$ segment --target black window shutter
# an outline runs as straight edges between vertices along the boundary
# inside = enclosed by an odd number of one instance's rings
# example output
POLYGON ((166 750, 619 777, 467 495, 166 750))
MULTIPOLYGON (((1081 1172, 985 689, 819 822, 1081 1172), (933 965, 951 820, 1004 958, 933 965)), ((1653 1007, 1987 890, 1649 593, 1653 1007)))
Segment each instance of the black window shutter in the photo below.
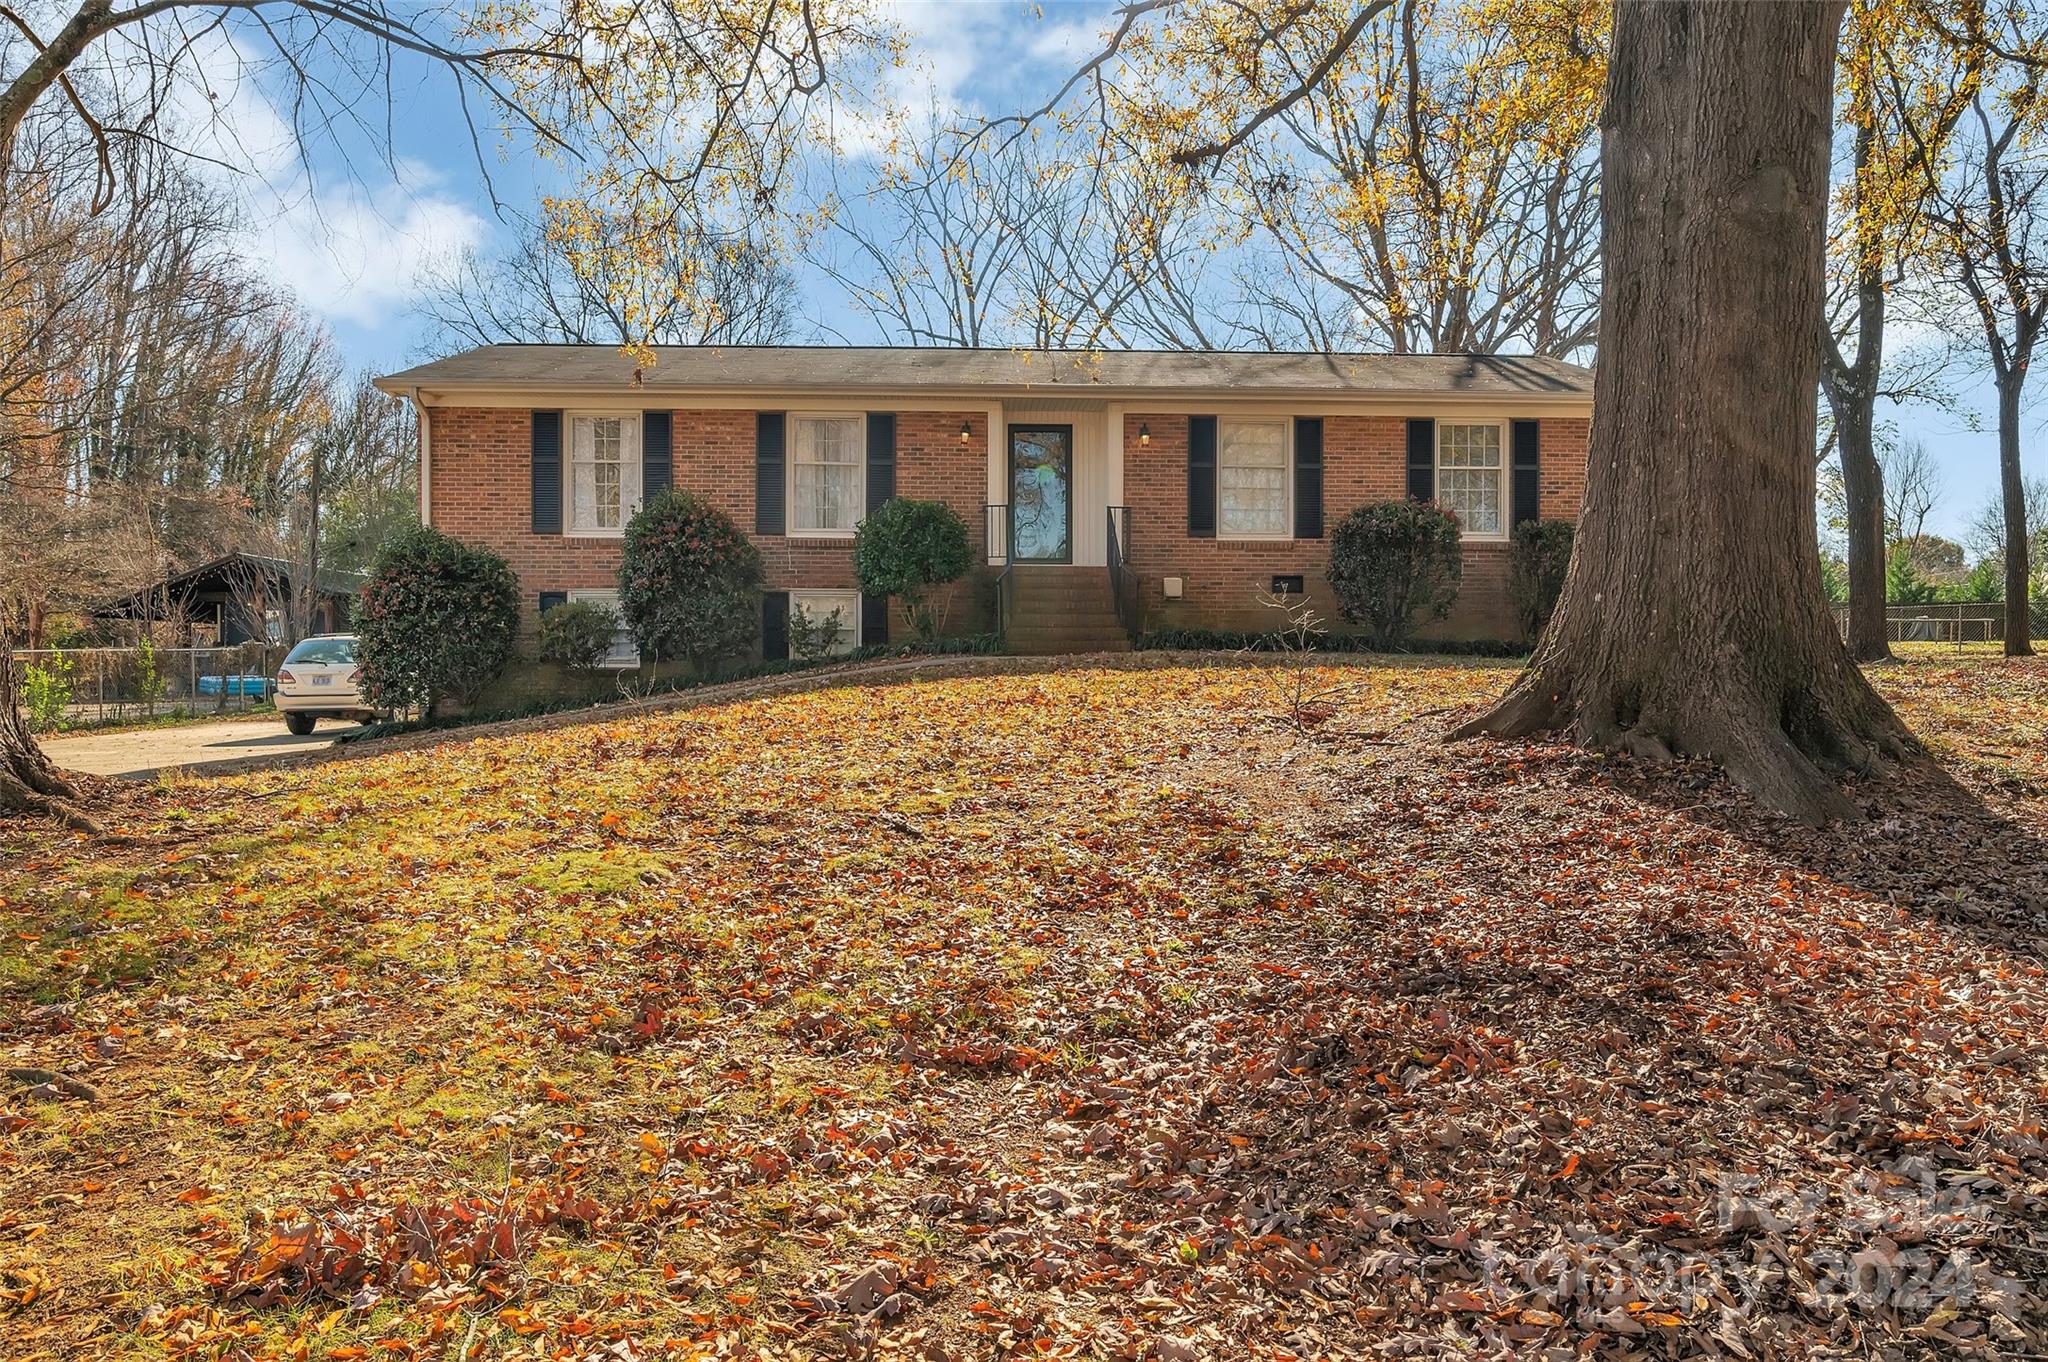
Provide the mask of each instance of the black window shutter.
POLYGON ((888 611, 888 596, 862 594, 860 613, 860 636, 858 642, 863 646, 880 645, 888 643, 889 616, 888 611))
POLYGON ((663 410, 643 412, 642 431, 642 496, 643 504, 673 486, 673 412, 663 410))
POLYGON ((563 530, 562 412, 534 410, 531 414, 531 529, 534 534, 559 535, 563 530))
POLYGON ((1294 537, 1301 539, 1321 539, 1324 533, 1323 495, 1324 473, 1324 423, 1322 418, 1300 417, 1294 422, 1294 537))
POLYGON ((787 592, 765 592, 762 597, 762 656, 764 661, 786 660, 788 656, 788 629, 789 597, 787 592))
POLYGON ((1540 424, 1536 419, 1512 421, 1512 472, 1510 528, 1528 520, 1540 520, 1540 424))
POLYGON ((1217 418, 1212 416, 1190 416, 1187 446, 1187 532, 1190 537, 1215 537, 1217 525, 1217 418))
POLYGON ((785 533, 786 443, 786 414, 779 412, 759 412, 757 416, 756 485, 756 532, 765 535, 781 535, 785 533))
POLYGON ((556 607, 567 604, 568 594, 564 591, 541 591, 538 597, 539 612, 543 614, 556 607))
POLYGON ((1435 422, 1433 418, 1410 418, 1407 423, 1407 490, 1411 500, 1430 501, 1435 500, 1435 447, 1436 443, 1435 422))
POLYGON ((866 511, 871 513, 896 496, 896 415, 892 413, 868 413, 867 419, 866 482, 866 511))

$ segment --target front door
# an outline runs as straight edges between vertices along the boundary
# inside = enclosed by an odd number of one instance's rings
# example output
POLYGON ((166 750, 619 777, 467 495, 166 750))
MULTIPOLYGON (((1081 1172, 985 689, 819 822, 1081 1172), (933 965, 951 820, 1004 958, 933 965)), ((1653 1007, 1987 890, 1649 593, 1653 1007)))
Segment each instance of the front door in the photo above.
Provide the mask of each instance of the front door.
POLYGON ((1010 453, 1009 457, 1010 547, 1012 560, 1059 563, 1071 563, 1073 555, 1071 512, 1073 429, 1071 425, 1017 426, 1009 427, 1010 453))

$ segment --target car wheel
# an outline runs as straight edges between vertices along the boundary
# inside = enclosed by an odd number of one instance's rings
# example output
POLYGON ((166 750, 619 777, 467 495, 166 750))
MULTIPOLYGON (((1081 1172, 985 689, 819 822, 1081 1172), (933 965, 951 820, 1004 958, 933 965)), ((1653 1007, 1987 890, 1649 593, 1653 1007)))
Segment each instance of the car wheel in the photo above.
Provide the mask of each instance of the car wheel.
POLYGON ((287 713, 283 716, 287 729, 293 735, 303 736, 313 733, 317 718, 311 714, 287 713))

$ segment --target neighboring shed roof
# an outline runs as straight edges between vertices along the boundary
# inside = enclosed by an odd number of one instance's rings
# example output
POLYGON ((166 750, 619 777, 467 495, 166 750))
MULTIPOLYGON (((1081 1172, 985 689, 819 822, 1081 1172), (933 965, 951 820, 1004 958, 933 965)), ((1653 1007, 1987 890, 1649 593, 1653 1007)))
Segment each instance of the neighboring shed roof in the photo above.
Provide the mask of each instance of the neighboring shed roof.
MULTIPOLYGON (((1236 393, 1503 398, 1527 396, 1592 398, 1592 370, 1558 360, 1526 356, 1134 351, 1055 351, 1009 349, 760 346, 666 347, 655 347, 656 364, 645 372, 642 391, 665 393, 764 390, 895 392, 925 389, 1003 394, 1078 389, 1097 394, 1231 391, 1236 393)), ((615 346, 500 344, 484 346, 379 379, 384 391, 626 389, 636 370, 615 346)))
MULTIPOLYGON (((272 585, 288 586, 300 571, 299 566, 278 557, 233 551, 221 557, 168 576, 124 596, 109 601, 93 610, 95 616, 105 618, 129 618, 160 611, 164 598, 202 592, 239 592, 260 578, 272 585)), ((367 580, 366 574, 322 569, 317 576, 321 595, 346 596, 359 592, 367 580)))

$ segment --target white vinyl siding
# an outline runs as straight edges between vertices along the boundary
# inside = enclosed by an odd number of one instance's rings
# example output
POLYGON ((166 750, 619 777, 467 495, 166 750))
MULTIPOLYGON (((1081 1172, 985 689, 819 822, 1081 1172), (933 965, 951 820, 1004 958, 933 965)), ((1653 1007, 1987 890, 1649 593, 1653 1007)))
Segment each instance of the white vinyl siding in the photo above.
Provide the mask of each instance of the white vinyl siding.
POLYGON ((865 500, 865 418, 858 415, 837 416, 793 416, 789 423, 790 466, 790 532, 817 535, 852 535, 863 515, 865 500))
POLYGON ((613 415, 571 415, 569 421, 567 532, 574 534, 621 535, 628 519, 637 511, 640 495, 639 423, 636 417, 613 415))
POLYGON ((1438 423, 1436 500, 1457 515, 1463 534, 1487 539, 1505 536, 1507 473, 1504 455, 1503 427, 1498 423, 1438 423))
POLYGON ((1289 423, 1284 420, 1223 420, 1218 422, 1218 536, 1228 538, 1288 538, 1291 534, 1291 472, 1289 452, 1289 423))
POLYGON ((614 635, 610 651, 600 665, 608 668, 631 669, 640 666, 640 656, 636 640, 621 611, 619 591, 603 589, 582 589, 566 591, 569 602, 583 601, 604 606, 619 617, 618 630, 614 635))
POLYGON ((821 623, 836 612, 839 618, 840 636, 829 651, 834 654, 849 653, 860 645, 861 613, 861 599, 858 592, 841 590, 792 590, 789 594, 789 611, 792 619, 800 609, 813 624, 821 623))

